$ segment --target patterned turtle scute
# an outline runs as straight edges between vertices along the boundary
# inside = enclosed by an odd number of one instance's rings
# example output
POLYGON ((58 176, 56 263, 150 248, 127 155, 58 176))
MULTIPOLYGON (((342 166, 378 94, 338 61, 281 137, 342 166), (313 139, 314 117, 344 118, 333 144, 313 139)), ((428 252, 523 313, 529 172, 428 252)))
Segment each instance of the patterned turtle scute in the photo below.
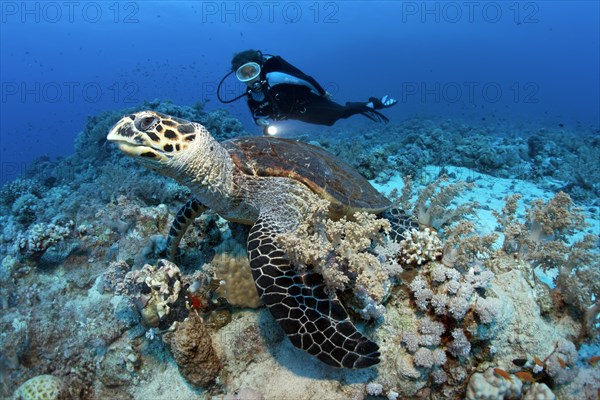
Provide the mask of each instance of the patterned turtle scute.
POLYGON ((272 177, 288 177, 303 183, 316 193, 328 196, 330 200, 352 208, 365 210, 382 211, 390 207, 390 201, 370 185, 365 185, 365 179, 349 165, 334 157, 322 148, 305 143, 287 139, 268 137, 250 137, 230 140, 221 143, 230 154, 235 165, 246 174, 251 176, 272 177))

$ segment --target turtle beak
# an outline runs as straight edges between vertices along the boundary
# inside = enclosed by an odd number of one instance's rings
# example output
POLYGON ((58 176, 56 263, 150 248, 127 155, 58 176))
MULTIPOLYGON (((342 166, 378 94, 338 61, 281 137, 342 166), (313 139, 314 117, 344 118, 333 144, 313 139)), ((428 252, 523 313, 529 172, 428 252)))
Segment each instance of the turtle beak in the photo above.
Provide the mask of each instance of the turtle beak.
POLYGON ((127 155, 137 158, 141 158, 159 160, 162 158, 155 150, 148 146, 147 146, 142 133, 137 130, 132 119, 128 116, 119 120, 109 132, 107 136, 107 141, 116 143, 121 151, 127 155))
POLYGON ((135 131, 132 129, 133 125, 131 120, 127 117, 122 119, 114 125, 109 132, 107 136, 107 141, 116 143, 121 151, 128 155, 135 156, 136 154, 135 148, 137 147, 132 139, 135 137, 135 131))
POLYGON ((138 133, 130 117, 124 117, 117 122, 110 130, 107 136, 107 140, 113 142, 130 142, 135 138, 138 133))

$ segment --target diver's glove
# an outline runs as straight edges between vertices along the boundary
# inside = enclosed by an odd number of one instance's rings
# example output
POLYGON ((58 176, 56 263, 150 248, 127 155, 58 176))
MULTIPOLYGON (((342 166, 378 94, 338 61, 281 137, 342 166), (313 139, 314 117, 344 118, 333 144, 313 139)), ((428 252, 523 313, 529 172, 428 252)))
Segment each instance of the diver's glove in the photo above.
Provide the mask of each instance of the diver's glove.
POLYGON ((366 105, 366 106, 375 110, 386 108, 390 107, 397 103, 397 100, 396 100, 392 98, 387 95, 385 95, 380 99, 373 97, 369 98, 369 102, 366 105))
POLYGON ((257 125, 264 128, 269 126, 269 124, 270 124, 268 120, 263 118, 258 118, 260 119, 256 119, 255 122, 257 125))

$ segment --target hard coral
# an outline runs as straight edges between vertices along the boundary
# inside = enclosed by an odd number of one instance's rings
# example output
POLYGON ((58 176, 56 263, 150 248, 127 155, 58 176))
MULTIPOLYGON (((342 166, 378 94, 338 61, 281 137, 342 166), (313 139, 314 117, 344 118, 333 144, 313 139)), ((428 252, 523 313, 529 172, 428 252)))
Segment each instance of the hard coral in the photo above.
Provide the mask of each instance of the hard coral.
POLYGON ((545 370, 548 375, 552 377, 555 383, 560 384, 564 384, 572 380, 576 373, 572 368, 576 364, 578 356, 577 349, 573 343, 565 339, 560 339, 557 344, 555 350, 548 358, 545 362, 545 370))
POLYGON ((164 335, 165 342, 169 344, 172 353, 181 373, 193 386, 204 387, 211 383, 217 376, 220 370, 221 364, 213 347, 212 340, 209 332, 201 318, 196 313, 191 313, 189 317, 182 323, 178 323, 175 330, 164 335))
POLYGON ((19 178, 2 186, 0 190, 0 205, 9 206, 9 207, 20 197, 24 195, 31 195, 37 198, 41 197, 44 191, 43 187, 37 179, 25 179, 19 178))
POLYGON ((140 270, 131 271, 125 275, 124 292, 132 298, 137 305, 145 325, 152 327, 168 328, 174 321, 182 319, 180 313, 187 315, 185 304, 185 298, 180 270, 175 264, 165 260, 159 260, 158 268, 147 264, 140 270), (173 308, 175 312, 171 313, 173 308))
POLYGON ((483 373, 474 373, 469 380, 466 392, 466 400, 499 400, 517 398, 521 393, 523 384, 516 376, 511 375, 507 378, 495 372, 498 368, 489 368, 483 373))
POLYGON ((224 282, 217 291, 217 293, 223 295, 232 306, 241 307, 258 308, 261 304, 252 276, 245 246, 234 240, 230 239, 215 248, 215 255, 210 264, 213 273, 216 277, 216 279, 224 282))
POLYGON ((19 234, 17 241, 19 251, 29 257, 38 258, 42 256, 50 247, 55 245, 65 239, 69 236, 74 225, 73 221, 68 221, 67 223, 62 225, 41 223, 33 225, 27 232, 19 234))
POLYGON ((401 251, 400 254, 400 259, 404 264, 415 265, 420 265, 426 262, 434 260, 442 255, 442 243, 439 239, 436 232, 427 227, 422 230, 412 229, 404 234, 405 239, 400 242, 401 251))
POLYGON ((15 392, 13 396, 13 400, 65 400, 69 398, 68 392, 59 378, 51 375, 39 375, 23 383, 15 392))
POLYGON ((542 383, 534 382, 525 393, 522 398, 522 400, 554 400, 557 398, 554 394, 546 384, 542 383))

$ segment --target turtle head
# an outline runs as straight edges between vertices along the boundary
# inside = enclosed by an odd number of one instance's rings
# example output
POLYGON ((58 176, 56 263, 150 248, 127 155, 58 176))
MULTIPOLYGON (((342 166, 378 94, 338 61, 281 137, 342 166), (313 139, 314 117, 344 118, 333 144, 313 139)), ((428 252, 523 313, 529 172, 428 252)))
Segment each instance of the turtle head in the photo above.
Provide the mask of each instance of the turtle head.
POLYGON ((153 169, 161 165, 168 164, 179 155, 186 152, 194 141, 200 140, 199 135, 209 135, 207 131, 199 124, 153 111, 141 111, 124 117, 115 124, 107 136, 107 140, 117 143, 119 147, 126 155, 134 157, 147 166, 153 169))
POLYGON ((231 190, 231 172, 233 168, 231 159, 226 149, 217 142, 205 127, 198 123, 185 120, 153 111, 143 111, 125 116, 113 126, 107 136, 107 140, 116 143, 121 151, 134 158, 144 166, 163 175, 173 178, 179 182, 197 190, 196 195, 202 197, 206 202, 222 200, 224 195, 228 195, 231 190))

